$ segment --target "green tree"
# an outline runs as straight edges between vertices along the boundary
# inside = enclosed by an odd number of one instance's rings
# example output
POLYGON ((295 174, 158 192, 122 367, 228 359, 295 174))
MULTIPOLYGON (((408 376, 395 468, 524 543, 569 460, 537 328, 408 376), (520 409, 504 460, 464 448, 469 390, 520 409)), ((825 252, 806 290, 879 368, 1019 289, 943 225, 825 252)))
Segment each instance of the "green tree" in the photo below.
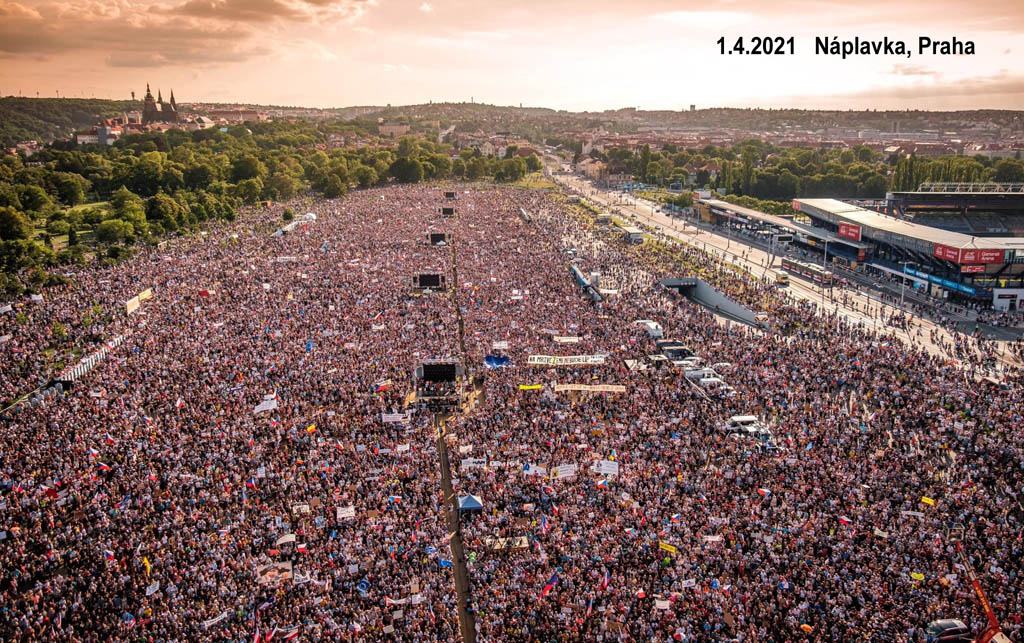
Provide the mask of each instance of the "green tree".
POLYGON ((424 174, 424 169, 422 164, 419 160, 400 157, 393 162, 389 171, 392 176, 396 178, 399 182, 408 183, 416 183, 422 181, 424 174))
POLYGON ((33 234, 33 225, 29 218, 24 214, 8 206, 0 207, 0 240, 9 241, 30 239, 33 234))
POLYGON ((235 195, 245 203, 250 205, 259 201, 264 189, 263 181, 258 177, 241 180, 235 187, 235 195))
POLYGON ((231 170, 231 177, 232 181, 238 183, 245 180, 259 178, 262 184, 262 179, 267 173, 266 165, 255 156, 251 154, 246 154, 239 157, 233 162, 231 170))
POLYGON ((1016 160, 1004 159, 997 162, 994 166, 994 173, 993 178, 996 182, 1017 183, 1024 182, 1024 164, 1016 160))
POLYGON ((336 198, 342 196, 347 193, 347 185, 338 174, 333 173, 328 175, 323 187, 323 195, 327 198, 336 198))
POLYGON ((291 199, 298 192, 299 186, 297 180, 285 173, 277 173, 270 176, 267 180, 264 187, 264 194, 269 198, 277 200, 284 200, 291 199))
POLYGON ((375 185, 380 180, 374 168, 364 165, 359 165, 355 170, 355 177, 360 187, 365 188, 375 185))
POLYGON ((40 211, 52 205, 52 200, 43 188, 37 185, 23 185, 18 187, 18 196, 25 211, 40 211))
POLYGON ((81 175, 69 172, 55 172, 50 175, 50 181, 60 201, 66 205, 73 206, 78 204, 84 201, 86 193, 92 188, 91 183, 81 175))
POLYGON ((133 235, 134 230, 131 224, 119 219, 109 219, 100 223, 95 230, 96 237, 100 242, 108 245, 117 243, 129 238, 133 235))

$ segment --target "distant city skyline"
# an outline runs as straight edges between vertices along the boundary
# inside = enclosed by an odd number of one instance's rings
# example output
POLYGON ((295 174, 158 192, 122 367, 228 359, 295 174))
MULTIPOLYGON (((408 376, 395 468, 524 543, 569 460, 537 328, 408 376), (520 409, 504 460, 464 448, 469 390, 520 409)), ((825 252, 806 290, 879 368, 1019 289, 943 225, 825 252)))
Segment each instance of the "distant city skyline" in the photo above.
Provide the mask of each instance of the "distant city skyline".
POLYGON ((934 2, 759 0, 677 1, 550 0, 507 3, 449 0, 0 0, 0 95, 118 98, 142 97, 147 82, 167 95, 173 87, 179 102, 234 102, 307 107, 468 102, 586 111, 634 107, 651 110, 726 107, 837 109, 1019 109, 1024 107, 1024 2, 1013 0, 938 0, 934 2), (915 51, 911 57, 857 56, 845 59, 814 54, 815 37, 903 38, 915 51), (722 55, 716 42, 761 36, 794 37, 796 54, 776 56, 722 55), (974 41, 977 52, 974 56, 916 55, 918 35, 974 41))

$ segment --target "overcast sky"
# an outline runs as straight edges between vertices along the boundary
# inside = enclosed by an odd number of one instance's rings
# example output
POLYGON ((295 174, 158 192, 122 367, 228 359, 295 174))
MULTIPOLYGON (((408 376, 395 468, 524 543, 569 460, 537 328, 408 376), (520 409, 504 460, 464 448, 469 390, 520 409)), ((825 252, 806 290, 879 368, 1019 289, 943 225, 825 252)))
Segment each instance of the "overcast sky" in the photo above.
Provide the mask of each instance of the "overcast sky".
POLYGON ((142 95, 147 81, 167 94, 172 87, 179 102, 216 101, 328 107, 458 101, 595 110, 631 106, 649 109, 726 106, 925 109, 1024 108, 1024 0, 623 0, 0 0, 0 94, 119 98, 142 95), (878 56, 843 59, 814 55, 814 36, 906 39, 915 51, 911 58, 878 56), (740 35, 794 36, 796 56, 722 56, 716 41, 723 35, 730 43, 740 35), (947 57, 915 54, 918 35, 975 41, 975 56, 947 57))

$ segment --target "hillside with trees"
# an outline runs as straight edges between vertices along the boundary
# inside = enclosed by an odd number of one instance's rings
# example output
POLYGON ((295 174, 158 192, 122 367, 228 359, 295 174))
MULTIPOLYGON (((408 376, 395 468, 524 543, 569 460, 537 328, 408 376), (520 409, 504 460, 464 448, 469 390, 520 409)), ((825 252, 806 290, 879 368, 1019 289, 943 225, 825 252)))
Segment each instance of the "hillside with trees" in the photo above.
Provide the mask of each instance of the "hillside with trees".
POLYGON ((126 136, 110 148, 66 149, 53 145, 32 156, 30 163, 14 155, 0 156, 0 292, 14 295, 46 285, 61 264, 122 260, 141 244, 154 244, 167 236, 191 233, 208 221, 233 219, 241 207, 267 201, 284 201, 306 193, 336 198, 353 189, 394 181, 411 183, 448 178, 513 182, 542 167, 538 156, 485 157, 471 148, 454 157, 449 146, 410 136, 372 146, 326 149, 327 134, 345 130, 364 136, 368 133, 350 124, 299 122, 260 123, 190 132, 181 130, 126 136))
POLYGON ((928 159, 897 155, 887 156, 864 146, 847 149, 831 149, 779 147, 753 138, 731 147, 706 146, 700 149, 678 149, 670 145, 659 151, 643 146, 637 150, 615 148, 590 154, 607 162, 609 172, 631 174, 638 182, 661 186, 693 184, 699 187, 722 188, 729 194, 752 196, 759 199, 787 200, 797 197, 818 197, 874 199, 883 198, 888 190, 916 189, 921 183, 929 181, 987 181, 1024 182, 1024 163, 1018 160, 955 156, 928 159))
POLYGON ((11 146, 20 141, 33 140, 45 142, 68 137, 76 130, 94 125, 99 119, 113 116, 123 112, 141 108, 141 103, 129 101, 116 101, 93 99, 64 99, 4 97, 0 99, 0 148, 11 146))

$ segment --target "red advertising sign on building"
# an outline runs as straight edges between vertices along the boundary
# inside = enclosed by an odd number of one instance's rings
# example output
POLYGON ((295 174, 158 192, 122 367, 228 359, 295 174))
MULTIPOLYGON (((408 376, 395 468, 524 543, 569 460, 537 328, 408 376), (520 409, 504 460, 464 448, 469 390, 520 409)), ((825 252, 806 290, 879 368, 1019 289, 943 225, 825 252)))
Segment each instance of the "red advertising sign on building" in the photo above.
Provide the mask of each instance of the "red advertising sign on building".
POLYGON ((958 263, 960 258, 960 249, 940 244, 935 244, 933 255, 937 258, 958 263))
POLYGON ((791 206, 793 210, 800 211, 800 206, 799 202, 795 199, 793 199, 791 203, 791 206))
POLYGON ((976 264, 972 265, 961 265, 961 273, 964 274, 977 273, 981 273, 985 272, 986 266, 983 264, 976 264))
POLYGON ((984 249, 961 249, 960 262, 966 264, 977 264, 1004 263, 1004 250, 984 249))
POLYGON ((838 236, 855 241, 861 241, 861 227, 858 225, 847 223, 838 223, 838 236))

